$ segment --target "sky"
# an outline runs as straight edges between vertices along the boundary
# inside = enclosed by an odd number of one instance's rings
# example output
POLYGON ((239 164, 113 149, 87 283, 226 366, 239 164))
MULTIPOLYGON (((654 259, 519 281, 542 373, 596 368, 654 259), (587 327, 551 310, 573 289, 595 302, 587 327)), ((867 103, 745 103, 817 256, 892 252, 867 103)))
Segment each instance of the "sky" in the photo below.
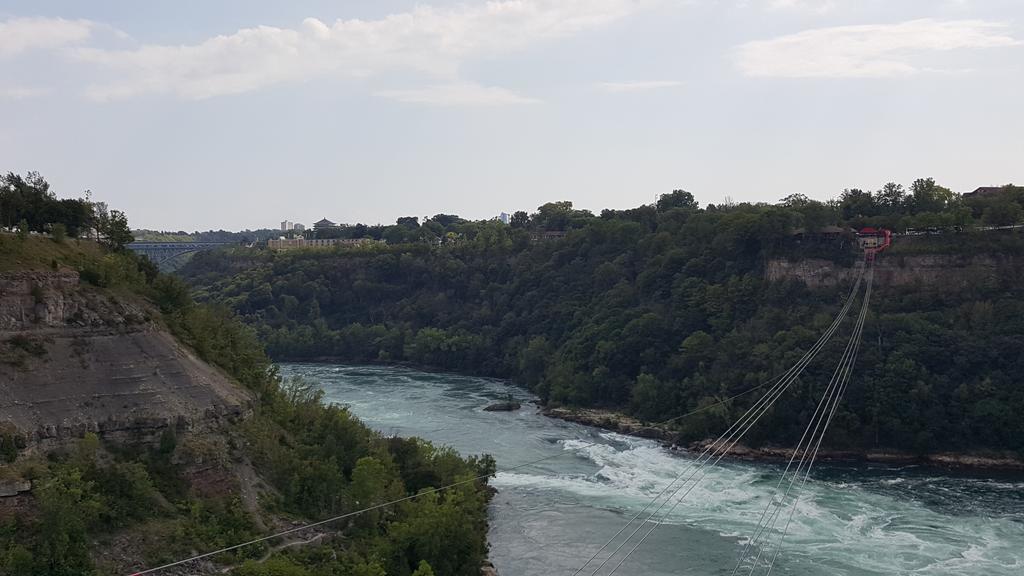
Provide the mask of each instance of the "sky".
POLYGON ((400 216, 448 213, 478 220, 563 199, 595 212, 652 203, 659 194, 686 188, 702 205, 727 201, 775 202, 794 192, 825 200, 850 187, 876 190, 889 180, 906 184, 925 176, 959 192, 1024 180, 1024 3, 1019 0, 494 0, 487 2, 432 0, 315 1, 223 0, 0 0, 0 172, 40 171, 60 196, 91 195, 127 213, 133 227, 172 230, 275 228, 282 220, 390 223, 400 216))

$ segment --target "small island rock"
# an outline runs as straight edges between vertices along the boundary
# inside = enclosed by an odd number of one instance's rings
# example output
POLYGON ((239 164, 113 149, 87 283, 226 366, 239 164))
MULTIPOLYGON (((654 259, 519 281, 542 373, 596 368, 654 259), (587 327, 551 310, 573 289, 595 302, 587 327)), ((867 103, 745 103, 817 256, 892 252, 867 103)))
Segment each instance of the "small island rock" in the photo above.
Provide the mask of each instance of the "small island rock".
POLYGON ((484 408, 485 411, 513 411, 517 410, 521 408, 521 403, 513 401, 508 402, 501 402, 489 405, 484 408))

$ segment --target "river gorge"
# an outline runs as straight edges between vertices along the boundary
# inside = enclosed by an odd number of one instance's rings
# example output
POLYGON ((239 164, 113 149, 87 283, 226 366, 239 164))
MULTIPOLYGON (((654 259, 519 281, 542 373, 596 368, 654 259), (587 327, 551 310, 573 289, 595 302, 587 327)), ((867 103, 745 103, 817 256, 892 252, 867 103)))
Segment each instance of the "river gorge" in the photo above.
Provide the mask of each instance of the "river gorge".
MULTIPOLYGON (((285 377, 300 376, 322 387, 326 401, 342 404, 381 433, 420 437, 455 448, 464 455, 488 453, 496 459, 499 472, 491 483, 498 491, 490 507, 490 556, 502 576, 570 576, 631 518, 682 471, 692 457, 664 450, 658 443, 541 416, 528 392, 495 380, 390 367, 317 364, 283 364, 280 369, 285 377), (510 394, 525 407, 515 412, 486 412, 482 408, 510 394), (503 472, 515 466, 552 455, 536 466, 503 472)), ((774 574, 860 576, 890 574, 965 575, 1016 575, 1024 571, 1024 478, 1019 474, 983 473, 969 474, 912 466, 819 465, 805 487, 774 574)), ((617 572, 620 576, 703 575, 731 574, 782 470, 779 464, 722 461, 617 572)), ((581 574, 590 574, 598 564, 593 563, 581 574)), ((600 570, 604 575, 618 560, 600 570)))

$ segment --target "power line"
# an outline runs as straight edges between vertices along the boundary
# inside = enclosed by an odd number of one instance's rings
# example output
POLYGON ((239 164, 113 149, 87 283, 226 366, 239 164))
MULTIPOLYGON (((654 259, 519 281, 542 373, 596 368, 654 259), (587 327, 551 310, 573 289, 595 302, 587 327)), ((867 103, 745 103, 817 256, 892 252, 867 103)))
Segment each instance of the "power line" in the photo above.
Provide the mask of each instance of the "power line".
MULTIPOLYGON (((813 415, 792 454, 758 521, 755 532, 745 545, 731 574, 735 575, 759 540, 763 537, 767 540, 782 512, 783 505, 789 498, 798 477, 804 472, 801 489, 806 482, 822 441, 851 376, 853 367, 860 344, 869 304, 873 279, 873 268, 869 268, 867 284, 863 301, 848 343, 813 415), (799 452, 800 460, 783 495, 782 486, 799 452), (808 457, 814 444, 813 454, 808 457)), ((762 546, 751 564, 748 574, 752 575, 765 550, 762 546)), ((767 569, 769 573, 780 551, 784 533, 767 569)), ((787 532, 800 496, 794 501, 786 527, 787 532)))
MULTIPOLYGON (((493 474, 485 474, 451 483, 447 485, 436 488, 431 488, 412 495, 407 496, 387 502, 368 507, 358 510, 339 515, 315 522, 292 528, 237 544, 225 547, 172 562, 159 566, 131 573, 129 576, 141 576, 158 572, 174 567, 200 560, 221 554, 271 540, 292 534, 297 533, 313 528, 330 524, 345 519, 357 516, 362 514, 368 512, 384 508, 407 501, 413 500, 421 496, 441 492, 456 487, 479 481, 490 477, 493 474)), ((683 414, 654 424, 654 426, 661 426, 711 409, 728 403, 736 399, 751 393, 764 387, 769 384, 773 380, 768 380, 756 386, 712 404, 695 409, 683 414)), ((543 457, 499 471, 504 473, 511 472, 532 466, 568 453, 564 451, 543 457)), ((774 381, 773 389, 777 388, 784 378, 788 380, 786 387, 796 378, 810 360, 808 359, 796 374, 789 375, 796 366, 792 367, 789 371, 777 380, 774 381)), ((746 429, 740 437, 745 434, 767 410, 777 399, 781 391, 773 397, 770 402, 749 425, 745 425, 746 429)), ((729 447, 718 456, 715 464, 738 442, 739 438, 736 438, 729 447)), ((773 396, 773 392, 771 392, 757 401, 755 407, 764 402, 769 398, 773 396)), ((824 344, 819 338, 819 342, 812 348, 815 356, 820 349, 824 344)), ((833 324, 827 332, 829 339, 834 331, 840 317, 833 324)), ((596 442, 583 441, 582 447, 596 446, 596 442)), ((713 442, 694 462, 699 461, 700 457, 707 453, 709 449, 716 445, 713 442)), ((850 305, 849 298, 843 309, 842 315, 844 316, 850 305)), ((743 421, 746 416, 755 410, 753 406, 737 423, 743 421)), ((859 286, 862 277, 858 275, 857 281, 855 286, 859 286)), ((698 473, 707 462, 706 460, 697 470, 698 473)), ((670 500, 679 490, 678 488, 669 498, 670 500)), ((586 567, 593 558, 590 559, 581 569, 586 567)), ((626 557, 628 557, 636 548, 635 546, 626 557)), ((617 537, 625 528, 625 527, 616 534, 617 537)), ((651 533, 647 533, 641 541, 641 542, 651 533)), ((621 560, 615 569, 622 565, 621 560)), ((627 540, 628 541, 636 531, 634 531, 627 540)), ((609 543, 607 543, 601 549, 605 549, 609 543)), ((716 450, 712 457, 719 452, 716 450)), ((810 351, 803 357, 806 358, 810 351)), ((796 364, 800 366, 800 361, 796 364)), ((814 359, 812 354, 811 359, 814 359)))
MULTIPOLYGON (((212 557, 218 554, 235 550, 291 534, 358 516, 364 513, 439 492, 447 490, 489 478, 495 475, 485 474, 436 488, 433 488, 390 501, 345 513, 341 515, 324 520, 278 532, 233 545, 202 553, 196 556, 173 562, 160 566, 130 573, 130 576, 140 576, 153 573, 212 557)), ((508 472, 534 465, 564 454, 564 451, 533 460, 499 471, 508 472)), ((591 442, 585 444, 592 445, 596 443, 591 442)))
MULTIPOLYGON (((851 307, 862 280, 863 269, 861 269, 847 299, 845 304, 829 328, 818 341, 772 388, 767 395, 762 398, 753 406, 701 455, 706 454, 710 448, 715 447, 715 452, 706 460, 677 488, 672 492, 666 500, 626 537, 612 552, 590 575, 595 576, 624 546, 682 490, 690 480, 700 472, 714 458, 711 469, 717 464, 775 403, 833 336, 844 319, 851 307), (726 434, 730 434, 721 445, 715 446, 726 434), (730 442, 729 446, 724 448, 720 446, 730 442), (730 432, 735 426, 738 430, 730 432)), ((612 576, 704 478, 708 472, 704 472, 669 509, 662 518, 656 521, 653 525, 612 569, 608 576, 612 576)), ((639 516, 692 467, 692 464, 685 469, 639 513, 629 520, 584 566, 590 562, 639 516)))
MULTIPOLYGON (((414 499, 427 494, 435 493, 488 478, 490 473, 452 483, 438 488, 432 488, 415 494, 380 504, 289 529, 244 542, 147 569, 131 573, 130 576, 140 576, 153 573, 267 541, 338 521, 414 499)), ((771 381, 767 381, 754 387, 715 403, 698 408, 681 415, 653 424, 659 426, 715 408, 762 388, 771 381)), ((499 471, 505 473, 529 467, 569 453, 564 451, 553 454, 499 471)), ((597 446, 597 442, 583 441, 581 447, 597 446)))
MULTIPOLYGON (((817 442, 801 484, 801 490, 809 476, 820 447, 823 438, 835 414, 836 409, 850 381, 853 367, 860 348, 863 329, 872 290, 873 268, 869 274, 864 303, 857 335, 857 341, 852 353, 844 380, 833 404, 824 428, 817 442)), ((799 500, 799 495, 790 510, 790 514, 773 556, 768 565, 766 576, 770 576, 776 560, 781 552, 782 546, 788 531, 799 500)))

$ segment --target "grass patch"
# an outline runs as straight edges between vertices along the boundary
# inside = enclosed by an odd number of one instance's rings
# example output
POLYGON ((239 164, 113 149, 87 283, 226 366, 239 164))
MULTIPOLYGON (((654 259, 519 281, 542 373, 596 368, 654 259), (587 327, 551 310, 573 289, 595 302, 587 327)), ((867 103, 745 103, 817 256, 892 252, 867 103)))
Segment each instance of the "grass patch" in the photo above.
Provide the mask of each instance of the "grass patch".
POLYGON ((88 263, 101 259, 104 253, 102 248, 94 242, 81 239, 67 239, 62 243, 57 243, 48 238, 40 236, 29 236, 23 239, 9 233, 0 233, 0 272, 56 269, 62 266, 81 269, 88 263))

